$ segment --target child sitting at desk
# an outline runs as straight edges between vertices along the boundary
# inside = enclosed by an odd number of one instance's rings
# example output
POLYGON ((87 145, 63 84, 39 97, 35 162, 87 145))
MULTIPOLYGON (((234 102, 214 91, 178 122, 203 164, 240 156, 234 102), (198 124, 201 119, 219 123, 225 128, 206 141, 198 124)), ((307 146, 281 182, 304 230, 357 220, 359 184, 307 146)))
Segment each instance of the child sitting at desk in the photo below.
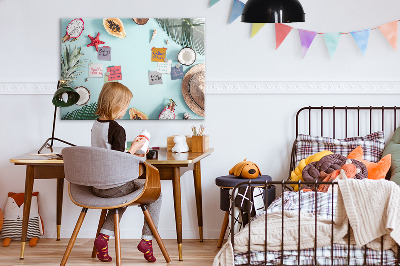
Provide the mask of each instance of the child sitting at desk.
MULTIPOLYGON (((91 132, 91 146, 98 147, 125 152, 125 148, 126 134, 124 128, 118 124, 115 120, 121 118, 126 112, 133 96, 131 91, 127 87, 120 83, 114 82, 109 82, 104 84, 99 96, 97 112, 96 113, 99 117, 94 123, 91 132)), ((97 250, 97 256, 99 260, 107 262, 113 260, 108 254, 108 243, 109 237, 114 235, 114 225, 113 216, 116 210, 109 210, 99 235, 94 242, 95 247, 97 250)), ((93 193, 97 196, 105 198, 120 197, 131 193, 143 187, 144 183, 135 182, 136 176, 133 176, 130 182, 114 187, 93 187, 93 193)), ((144 258, 148 261, 153 263, 157 259, 153 256, 152 241, 152 233, 148 224, 145 220, 142 232, 142 239, 137 247, 139 251, 144 252, 144 258)), ((147 205, 149 211, 156 226, 158 226, 159 216, 162 199, 161 195, 156 201, 147 205)), ((143 158, 145 155, 139 155, 135 154, 143 145, 147 139, 141 138, 136 138, 132 144, 129 153, 143 158)), ((121 219, 126 207, 117 209, 121 219)), ((138 157, 138 168, 139 162, 144 160, 138 157)))

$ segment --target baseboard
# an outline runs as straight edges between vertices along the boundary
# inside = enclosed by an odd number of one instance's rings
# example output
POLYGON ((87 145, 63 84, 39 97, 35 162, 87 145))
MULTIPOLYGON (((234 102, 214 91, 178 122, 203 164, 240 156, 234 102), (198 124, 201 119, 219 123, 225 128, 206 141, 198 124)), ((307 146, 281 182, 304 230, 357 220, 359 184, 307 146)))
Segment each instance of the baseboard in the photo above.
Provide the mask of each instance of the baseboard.
MULTIPOLYGON (((211 95, 216 94, 400 94, 400 81, 210 81, 206 83, 206 93, 211 95)), ((39 94, 51 95, 54 93, 57 83, 0 83, 0 94, 39 94)))

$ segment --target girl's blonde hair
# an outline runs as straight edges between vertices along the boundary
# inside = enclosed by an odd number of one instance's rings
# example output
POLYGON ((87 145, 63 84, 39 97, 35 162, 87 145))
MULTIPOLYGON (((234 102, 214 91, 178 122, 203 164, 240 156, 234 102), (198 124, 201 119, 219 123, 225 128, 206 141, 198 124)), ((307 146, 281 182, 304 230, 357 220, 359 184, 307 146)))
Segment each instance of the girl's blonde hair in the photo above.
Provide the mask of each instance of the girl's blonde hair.
POLYGON ((125 106, 129 104, 133 96, 131 91, 124 85, 120 83, 116 82, 106 82, 103 86, 98 99, 98 105, 96 115, 112 120, 116 119, 118 115, 125 106))

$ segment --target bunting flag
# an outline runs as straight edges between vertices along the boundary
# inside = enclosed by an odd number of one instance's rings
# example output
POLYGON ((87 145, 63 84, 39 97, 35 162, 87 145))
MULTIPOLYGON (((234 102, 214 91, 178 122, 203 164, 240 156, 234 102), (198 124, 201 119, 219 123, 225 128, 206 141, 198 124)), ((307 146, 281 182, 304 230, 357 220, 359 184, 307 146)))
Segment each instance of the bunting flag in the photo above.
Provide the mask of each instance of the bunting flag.
POLYGON ((317 32, 310 31, 299 29, 299 33, 302 50, 302 58, 304 58, 315 37, 317 33, 317 32))
MULTIPOLYGON (((275 23, 275 28, 276 48, 277 50, 292 30, 298 30, 302 49, 302 58, 304 58, 308 51, 317 34, 321 34, 323 36, 330 58, 333 58, 339 44, 340 38, 343 34, 351 34, 353 37, 362 54, 365 55, 368 45, 371 30, 380 30, 395 51, 397 48, 398 20, 397 20, 379 26, 359 31, 329 33, 317 32, 296 28, 280 23, 275 23)), ((241 16, 245 6, 244 0, 232 0, 232 7, 229 19, 229 24, 231 24, 241 16)), ((252 26, 251 39, 264 27, 266 23, 252 23, 252 26)), ((209 0, 209 7, 213 6, 221 0, 209 0)))
POLYGON ((275 23, 276 42, 276 49, 278 49, 278 48, 290 32, 292 29, 293 28, 284 24, 279 23, 275 23))
POLYGON ((363 55, 365 55, 366 49, 367 49, 370 32, 370 29, 366 29, 364 30, 351 32, 351 33, 359 48, 363 55))
POLYGON ((392 21, 394 22, 387 23, 378 27, 379 29, 383 34, 395 51, 397 48, 397 37, 398 25, 398 21, 392 21))
POLYGON ((221 0, 210 0, 209 8, 210 7, 211 7, 215 4, 221 0))
POLYGON ((266 23, 252 23, 252 31, 251 38, 253 38, 266 23))
POLYGON ((327 48, 331 58, 333 58, 333 56, 337 48, 340 38, 342 34, 338 33, 325 33, 323 35, 327 48))
POLYGON ((229 23, 231 23, 235 20, 240 16, 241 16, 243 9, 245 5, 244 3, 238 0, 233 0, 233 4, 230 18, 229 23))

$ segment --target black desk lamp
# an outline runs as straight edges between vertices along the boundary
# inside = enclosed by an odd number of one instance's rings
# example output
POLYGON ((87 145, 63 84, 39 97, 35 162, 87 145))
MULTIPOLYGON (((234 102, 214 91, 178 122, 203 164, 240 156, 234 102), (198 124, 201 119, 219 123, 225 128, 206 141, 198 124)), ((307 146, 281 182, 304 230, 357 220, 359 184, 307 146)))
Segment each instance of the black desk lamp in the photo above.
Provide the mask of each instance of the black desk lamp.
POLYGON ((71 106, 78 102, 80 96, 75 90, 68 86, 67 86, 65 81, 63 80, 59 80, 57 86, 57 91, 54 93, 53 97, 52 102, 55 107, 53 121, 52 136, 45 141, 45 142, 40 149, 39 148, 38 154, 40 154, 42 150, 46 147, 51 149, 52 153, 53 151, 53 141, 56 140, 69 145, 71 146, 75 146, 75 145, 66 141, 54 137, 55 127, 56 115, 57 111, 57 107, 66 107, 71 106))
POLYGON ((301 4, 298 0, 249 0, 245 5, 242 14, 241 21, 249 23, 280 23, 301 22, 305 22, 305 16, 303 8, 301 4))

